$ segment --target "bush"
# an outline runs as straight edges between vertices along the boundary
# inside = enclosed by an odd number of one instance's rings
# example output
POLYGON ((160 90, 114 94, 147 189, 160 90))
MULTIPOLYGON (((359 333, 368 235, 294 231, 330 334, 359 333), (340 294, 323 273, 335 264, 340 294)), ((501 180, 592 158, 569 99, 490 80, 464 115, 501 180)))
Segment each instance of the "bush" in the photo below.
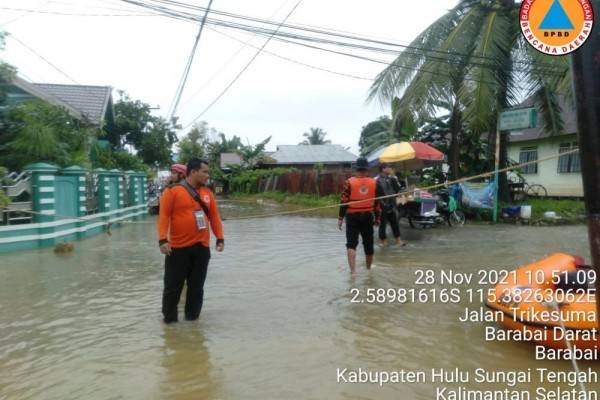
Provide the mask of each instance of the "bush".
POLYGON ((274 169, 266 169, 248 170, 240 171, 239 174, 231 178, 231 188, 233 192, 252 193, 257 193, 260 179, 278 176, 295 171, 294 169, 286 168, 276 168, 274 169))

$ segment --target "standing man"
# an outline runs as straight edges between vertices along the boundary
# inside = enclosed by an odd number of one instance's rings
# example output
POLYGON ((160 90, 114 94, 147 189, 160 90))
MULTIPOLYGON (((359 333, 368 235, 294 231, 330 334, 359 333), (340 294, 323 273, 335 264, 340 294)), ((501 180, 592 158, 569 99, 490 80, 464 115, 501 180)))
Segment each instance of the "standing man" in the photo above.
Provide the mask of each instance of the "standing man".
POLYGON ((366 268, 370 269, 372 264, 374 251, 374 237, 373 226, 379 224, 379 202, 375 200, 376 194, 376 183, 374 179, 367 176, 368 162, 366 158, 360 157, 356 163, 356 175, 346 180, 341 198, 342 203, 352 203, 345 206, 341 206, 339 212, 338 227, 341 231, 344 218, 346 219, 346 236, 347 240, 346 245, 349 268, 352 275, 356 275, 356 248, 358 244, 359 235, 361 236, 364 250, 366 257, 366 268))
POLYGON ((217 239, 216 250, 220 253, 224 248, 224 239, 221 219, 214 195, 205 185, 209 178, 209 169, 208 162, 194 157, 187 163, 187 178, 164 192, 161 199, 158 226, 158 233, 160 250, 165 256, 164 288, 162 303, 162 311, 165 323, 178 322, 178 305, 184 282, 187 282, 187 292, 185 306, 185 320, 197 320, 203 305, 204 286, 210 255, 210 228, 217 239))
MULTIPOLYGON (((400 237, 400 231, 398 217, 396 211, 396 197, 387 197, 380 201, 382 211, 381 220, 379 227, 379 237, 381 246, 387 246, 387 238, 386 227, 388 221, 394 234, 395 240, 397 245, 404 246, 405 244, 400 237)), ((380 174, 376 177, 377 187, 377 197, 388 196, 392 196, 399 193, 401 189, 397 177, 393 175, 393 170, 389 164, 383 163, 379 167, 380 174)))

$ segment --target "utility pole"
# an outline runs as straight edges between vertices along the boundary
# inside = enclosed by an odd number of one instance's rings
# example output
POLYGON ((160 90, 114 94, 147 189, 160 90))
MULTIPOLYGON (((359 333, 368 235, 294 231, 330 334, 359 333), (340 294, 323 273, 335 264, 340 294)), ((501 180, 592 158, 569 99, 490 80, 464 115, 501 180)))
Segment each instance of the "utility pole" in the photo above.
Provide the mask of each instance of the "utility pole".
MULTIPOLYGON (((600 295, 600 27, 594 26, 590 36, 585 44, 571 55, 571 62, 578 121, 578 139, 585 201, 588 224, 588 229, 592 263, 596 272, 596 297, 597 315, 600 315, 600 303, 598 299, 600 295)), ((596 20, 595 24, 600 24, 600 0, 591 0, 596 20)), ((600 318, 596 319, 600 328, 600 318)))

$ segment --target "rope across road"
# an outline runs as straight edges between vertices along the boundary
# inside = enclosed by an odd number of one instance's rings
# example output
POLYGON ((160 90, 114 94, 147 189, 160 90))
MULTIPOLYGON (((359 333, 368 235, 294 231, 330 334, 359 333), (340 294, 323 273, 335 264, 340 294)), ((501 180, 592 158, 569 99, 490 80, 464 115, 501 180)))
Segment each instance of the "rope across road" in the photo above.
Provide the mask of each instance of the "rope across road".
MULTIPOLYGON (((269 213, 257 214, 227 218, 227 221, 245 220, 252 219, 266 218, 299 214, 344 206, 348 206, 352 204, 363 202, 364 200, 355 201, 300 209, 269 213)), ((380 200, 397 197, 403 195, 413 194, 419 191, 427 191, 442 188, 447 186, 471 181, 492 176, 494 175, 496 171, 491 171, 483 173, 442 183, 417 188, 395 194, 375 197, 375 200, 380 200)), ((559 154, 546 157, 536 160, 522 163, 497 170, 500 173, 507 172, 527 166, 547 161, 567 155, 577 153, 579 149, 573 149, 559 154)), ((43 213, 30 210, 19 210, 6 207, 5 210, 16 212, 22 212, 34 215, 48 215, 43 213)), ((61 215, 56 214, 52 216, 59 219, 68 219, 82 221, 86 221, 86 218, 61 215)), ((105 226, 109 227, 114 223, 141 223, 137 221, 122 220, 124 221, 108 222, 104 223, 105 226)), ((256 203, 252 201, 236 200, 222 200, 225 202, 247 202, 256 203)))

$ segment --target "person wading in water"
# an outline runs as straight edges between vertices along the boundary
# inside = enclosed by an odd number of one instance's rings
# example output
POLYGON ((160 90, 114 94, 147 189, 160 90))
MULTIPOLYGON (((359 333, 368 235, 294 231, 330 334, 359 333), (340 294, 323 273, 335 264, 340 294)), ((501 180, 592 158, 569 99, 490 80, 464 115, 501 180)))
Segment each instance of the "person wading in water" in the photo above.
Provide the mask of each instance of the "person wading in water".
POLYGON ((366 257, 366 268, 370 269, 372 264, 374 251, 374 237, 373 226, 379 224, 380 210, 379 202, 375 200, 376 194, 376 183, 374 179, 367 176, 368 162, 366 159, 361 157, 356 161, 356 176, 346 180, 341 198, 342 203, 356 202, 349 205, 341 206, 339 210, 338 229, 341 231, 344 217, 346 221, 346 245, 349 268, 352 275, 356 274, 356 248, 358 245, 359 234, 361 236, 364 250, 366 257))
MULTIPOLYGON (((386 226, 389 221, 397 245, 404 246, 406 243, 401 240, 398 216, 396 212, 396 197, 388 197, 380 201, 382 211, 381 218, 381 222, 379 226, 379 237, 381 246, 387 246, 387 241, 386 226)), ((393 170, 389 164, 383 163, 379 165, 379 175, 375 178, 377 183, 377 197, 390 196, 399 193, 401 189, 397 178, 393 174, 393 170)))
POLYGON ((224 248, 224 239, 221 219, 215 197, 205 185, 209 178, 209 169, 208 162, 194 157, 187 165, 187 178, 164 192, 161 198, 158 225, 158 232, 160 251, 165 254, 164 285, 162 304, 162 311, 165 323, 178 322, 178 305, 184 282, 188 283, 185 305, 185 320, 197 320, 203 304, 204 287, 210 255, 210 228, 217 238, 216 249, 220 253, 224 248))

